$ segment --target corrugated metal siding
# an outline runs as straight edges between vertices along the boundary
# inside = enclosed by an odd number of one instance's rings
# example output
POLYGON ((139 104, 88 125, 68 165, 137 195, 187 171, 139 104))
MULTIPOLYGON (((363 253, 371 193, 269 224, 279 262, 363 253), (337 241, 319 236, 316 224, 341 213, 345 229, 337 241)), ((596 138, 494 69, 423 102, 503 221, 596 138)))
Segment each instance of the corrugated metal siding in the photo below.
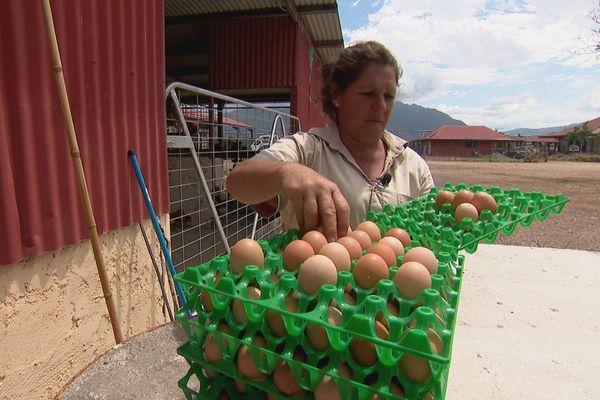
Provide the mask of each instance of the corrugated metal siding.
MULTIPOLYGON (((285 6, 285 1, 279 0, 198 0, 194 1, 188 0, 166 0, 165 5, 165 17, 187 15, 212 13, 233 12, 273 8, 285 6)), ((296 7, 301 6, 306 6, 335 4, 337 0, 295 0, 296 7)))
POLYGON ((271 18, 253 18, 221 19, 210 21, 211 29, 209 71, 209 85, 212 90, 247 88, 278 88, 291 87, 294 80, 294 47, 297 28, 292 19, 288 17, 275 17, 271 18))
MULTIPOLYGON (((156 211, 163 214, 169 210, 164 103, 164 24, 163 1, 146 1, 142 0, 68 1, 51 1, 76 131, 99 233, 129 225, 147 216, 139 190, 127 156, 129 147, 137 151, 156 211)), ((86 239, 88 235, 67 142, 40 4, 39 0, 10 0, 4 2, 0 18, 0 166, 0 266, 86 239)))

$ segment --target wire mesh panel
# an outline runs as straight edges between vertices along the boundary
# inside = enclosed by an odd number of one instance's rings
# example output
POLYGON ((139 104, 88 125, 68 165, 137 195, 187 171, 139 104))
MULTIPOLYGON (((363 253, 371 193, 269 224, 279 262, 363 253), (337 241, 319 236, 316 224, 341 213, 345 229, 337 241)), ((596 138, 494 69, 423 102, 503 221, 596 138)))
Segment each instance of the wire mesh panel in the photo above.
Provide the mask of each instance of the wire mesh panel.
POLYGON ((300 130, 299 120, 289 114, 289 103, 253 104, 181 83, 173 83, 167 89, 167 141, 169 170, 171 255, 177 271, 206 262, 217 256, 229 251, 229 246, 246 237, 261 239, 280 232, 282 228, 278 214, 268 219, 261 218, 249 207, 236 201, 226 192, 225 181, 235 164, 251 157, 283 136, 300 130))

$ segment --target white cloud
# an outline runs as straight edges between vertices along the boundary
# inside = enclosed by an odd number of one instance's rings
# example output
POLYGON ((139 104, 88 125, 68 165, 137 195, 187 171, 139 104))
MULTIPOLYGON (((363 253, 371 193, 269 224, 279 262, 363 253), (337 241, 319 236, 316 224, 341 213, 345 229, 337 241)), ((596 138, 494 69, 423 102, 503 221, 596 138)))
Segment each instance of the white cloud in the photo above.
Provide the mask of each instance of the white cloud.
MULTIPOLYGON (((598 60, 592 56, 577 54, 577 37, 588 33, 593 24, 588 15, 589 11, 598 7, 597 0, 528 0, 506 0, 502 1, 474 0, 449 1, 445 0, 387 0, 379 10, 369 16, 367 25, 354 30, 345 31, 351 41, 372 39, 382 41, 397 57, 405 70, 398 98, 405 102, 431 102, 451 94, 468 92, 470 87, 480 89, 486 85, 491 93, 495 88, 516 85, 515 94, 501 99, 490 100, 489 104, 470 108, 450 105, 447 97, 444 101, 453 117, 479 124, 493 123, 502 126, 508 120, 530 126, 538 123, 547 127, 546 118, 556 121, 565 110, 564 105, 554 105, 536 100, 536 93, 521 93, 519 86, 545 79, 541 72, 546 64, 587 72, 598 60)), ((569 90, 600 89, 600 79, 592 77, 570 77, 570 72, 553 73, 569 83, 569 90)), ((574 102, 569 104, 576 110, 590 109, 591 103, 574 102)), ((591 98, 598 99, 594 93, 591 98)))

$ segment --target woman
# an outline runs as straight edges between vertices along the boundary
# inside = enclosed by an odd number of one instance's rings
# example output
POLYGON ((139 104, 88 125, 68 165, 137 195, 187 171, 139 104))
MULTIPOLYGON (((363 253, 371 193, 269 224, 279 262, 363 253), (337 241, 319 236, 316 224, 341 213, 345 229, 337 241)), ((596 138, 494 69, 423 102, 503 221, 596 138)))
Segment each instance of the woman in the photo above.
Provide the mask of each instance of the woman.
POLYGON ((355 227, 369 210, 380 211, 385 204, 397 204, 427 194, 434 185, 428 166, 404 141, 385 130, 394 106, 398 82, 403 72, 392 54, 380 43, 369 41, 355 44, 343 50, 337 61, 323 68, 322 107, 335 124, 325 128, 312 128, 306 133, 299 133, 286 137, 250 159, 242 162, 233 169, 227 180, 227 189, 239 201, 250 205, 263 216, 271 215, 279 208, 285 229, 298 228, 304 232, 321 226, 328 240, 333 241, 346 234, 349 226, 355 227))

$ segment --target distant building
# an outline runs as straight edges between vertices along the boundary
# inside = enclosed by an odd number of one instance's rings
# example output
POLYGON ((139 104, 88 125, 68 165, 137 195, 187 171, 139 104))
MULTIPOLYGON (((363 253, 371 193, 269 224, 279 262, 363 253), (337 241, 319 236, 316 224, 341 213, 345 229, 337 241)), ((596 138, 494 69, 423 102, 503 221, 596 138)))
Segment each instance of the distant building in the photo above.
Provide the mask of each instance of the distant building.
POLYGON ((592 137, 587 140, 582 151, 587 152, 600 152, 600 117, 598 117, 575 126, 569 127, 559 132, 549 134, 540 136, 543 138, 549 138, 558 140, 560 143, 560 151, 564 153, 569 152, 569 142, 569 134, 577 127, 583 128, 583 126, 587 123, 589 128, 592 132, 592 137))
POLYGON ((527 137, 512 137, 484 126, 458 126, 444 125, 421 139, 412 142, 412 147, 423 156, 458 157, 477 157, 496 153, 508 155, 518 155, 523 152, 525 146, 546 147, 549 153, 557 150, 559 140, 555 138, 527 137))

